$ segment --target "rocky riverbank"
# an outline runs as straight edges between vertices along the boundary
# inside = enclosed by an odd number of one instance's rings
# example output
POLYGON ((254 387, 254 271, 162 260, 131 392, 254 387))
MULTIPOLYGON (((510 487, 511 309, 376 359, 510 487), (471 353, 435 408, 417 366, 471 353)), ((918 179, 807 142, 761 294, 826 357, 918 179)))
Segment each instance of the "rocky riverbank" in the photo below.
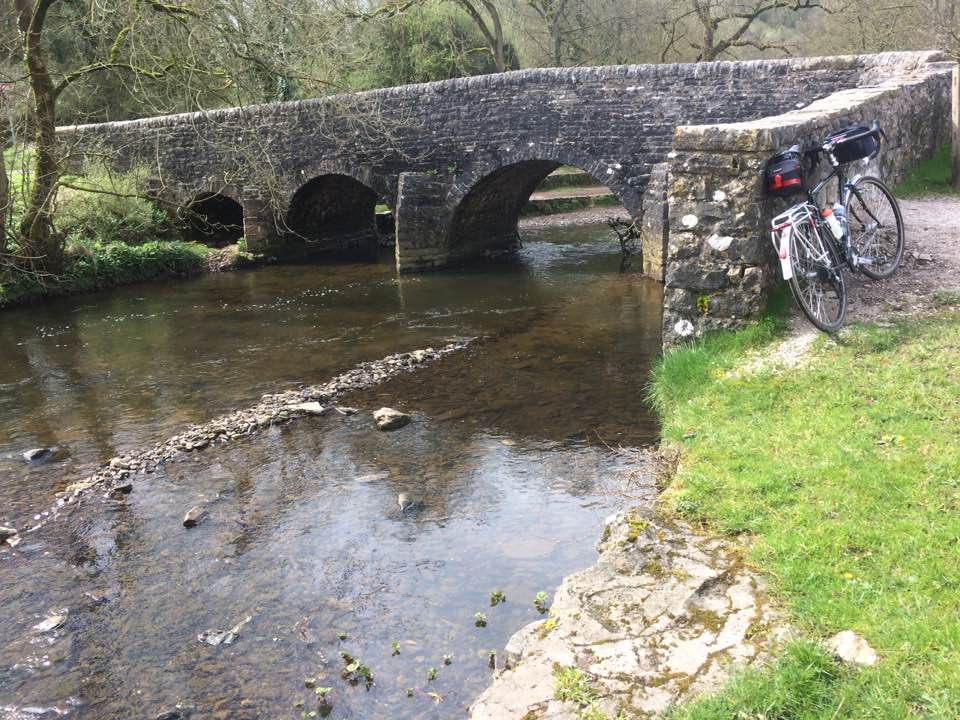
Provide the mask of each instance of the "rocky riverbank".
POLYGON ((596 565, 567 577, 558 589, 548 618, 528 625, 512 637, 505 651, 506 668, 470 708, 471 720, 537 719, 578 720, 588 707, 615 719, 622 711, 630 717, 654 717, 676 702, 719 687, 734 669, 759 661, 789 633, 780 615, 763 597, 764 582, 741 563, 735 547, 720 539, 700 536, 690 528, 633 510, 609 518, 597 547, 600 555, 596 565), (577 698, 559 699, 558 676, 567 671, 583 681, 577 698))
POLYGON ((89 476, 69 486, 59 494, 54 509, 35 515, 35 525, 18 532, 11 528, 10 538, 37 530, 67 507, 72 506, 84 495, 102 491, 114 497, 119 497, 131 491, 137 478, 143 478, 155 472, 159 466, 183 454, 201 450, 212 445, 224 444, 278 424, 289 422, 299 417, 321 415, 329 412, 352 413, 354 409, 335 406, 335 399, 343 394, 370 388, 400 374, 411 372, 424 365, 466 347, 473 338, 447 344, 437 349, 433 347, 391 355, 379 360, 360 364, 325 383, 264 395, 256 405, 221 416, 203 424, 195 425, 149 448, 134 450, 112 458, 89 476))

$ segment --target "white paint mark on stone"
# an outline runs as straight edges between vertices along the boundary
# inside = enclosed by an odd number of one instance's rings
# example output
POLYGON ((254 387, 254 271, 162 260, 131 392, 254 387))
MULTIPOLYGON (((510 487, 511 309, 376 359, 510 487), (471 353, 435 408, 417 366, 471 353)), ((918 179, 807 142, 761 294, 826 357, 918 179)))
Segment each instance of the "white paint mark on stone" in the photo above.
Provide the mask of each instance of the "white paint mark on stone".
POLYGON ((708 239, 708 243, 713 249, 721 252, 727 250, 731 244, 733 239, 731 236, 720 236, 717 234, 713 234, 708 239))
POLYGON ((613 167, 617 170, 618 170, 622 169, 622 164, 618 163, 615 163, 613 167))
POLYGON ((675 324, 674 329, 677 334, 682 337, 687 337, 693 334, 694 330, 693 324, 688 319, 682 319, 675 324))
POLYGON ((699 220, 697 216, 692 214, 686 214, 681 219, 681 224, 686 228, 692 228, 697 225, 699 220))
POLYGON ((614 170, 611 168, 607 168, 606 173, 607 174, 609 175, 614 173, 614 170))
POLYGON ((667 156, 670 159, 672 159, 677 157, 677 153, 676 151, 672 151, 668 153, 667 156))
POLYGON ((713 195, 713 200, 716 202, 722 202, 726 200, 727 196, 725 192, 721 190, 716 190, 713 195))

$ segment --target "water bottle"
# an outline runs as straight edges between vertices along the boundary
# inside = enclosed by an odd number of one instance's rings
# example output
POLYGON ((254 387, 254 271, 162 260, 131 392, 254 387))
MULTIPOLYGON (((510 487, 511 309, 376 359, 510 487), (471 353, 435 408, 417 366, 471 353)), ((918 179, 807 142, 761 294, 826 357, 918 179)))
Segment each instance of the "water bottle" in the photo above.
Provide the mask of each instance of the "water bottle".
POLYGON ((821 215, 825 223, 829 228, 832 234, 836 240, 840 240, 843 235, 843 229, 832 208, 825 208, 821 211, 821 215))
POLYGON ((834 203, 832 207, 833 213, 837 219, 840 225, 842 230, 845 230, 847 226, 847 220, 844 208, 842 204, 838 203, 834 203))

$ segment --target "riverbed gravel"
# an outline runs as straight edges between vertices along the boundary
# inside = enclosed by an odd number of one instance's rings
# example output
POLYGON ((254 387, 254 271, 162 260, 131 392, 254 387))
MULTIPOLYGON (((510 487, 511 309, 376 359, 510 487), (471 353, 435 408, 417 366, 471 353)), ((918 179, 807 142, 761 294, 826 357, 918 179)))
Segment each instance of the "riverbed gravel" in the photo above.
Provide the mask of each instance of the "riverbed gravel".
POLYGON ((72 508, 82 496, 103 492, 116 501, 134 489, 136 480, 145 479, 165 463, 179 456, 236 440, 276 425, 287 423, 297 418, 333 413, 350 414, 357 412, 352 408, 338 406, 335 401, 342 394, 368 389, 400 374, 411 372, 444 356, 465 349, 475 338, 468 338, 436 348, 431 347, 390 355, 379 360, 360 364, 325 383, 263 395, 257 404, 219 417, 205 423, 195 425, 148 448, 134 450, 112 458, 87 477, 70 485, 58 495, 54 507, 35 516, 35 524, 19 533, 35 531, 67 509, 72 508))

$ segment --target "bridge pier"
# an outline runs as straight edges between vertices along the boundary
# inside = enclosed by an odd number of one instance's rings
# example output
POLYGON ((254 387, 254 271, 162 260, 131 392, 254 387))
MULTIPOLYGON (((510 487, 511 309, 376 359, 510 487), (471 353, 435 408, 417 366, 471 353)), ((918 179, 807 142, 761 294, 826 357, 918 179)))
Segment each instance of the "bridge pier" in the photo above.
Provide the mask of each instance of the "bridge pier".
POLYGON ((258 194, 245 194, 241 202, 243 209, 243 232, 248 251, 255 254, 267 254, 276 249, 279 243, 279 235, 273 210, 269 201, 258 194))
POLYGON ((402 273, 436 269, 446 265, 450 258, 446 235, 446 225, 449 213, 445 200, 452 185, 451 181, 423 173, 406 172, 399 175, 395 222, 396 234, 396 268, 402 273))
POLYGON ((668 181, 669 167, 667 163, 658 163, 652 170, 643 198, 643 219, 641 225, 641 238, 643 274, 663 283, 667 254, 667 245, 669 234, 669 220, 668 181))

